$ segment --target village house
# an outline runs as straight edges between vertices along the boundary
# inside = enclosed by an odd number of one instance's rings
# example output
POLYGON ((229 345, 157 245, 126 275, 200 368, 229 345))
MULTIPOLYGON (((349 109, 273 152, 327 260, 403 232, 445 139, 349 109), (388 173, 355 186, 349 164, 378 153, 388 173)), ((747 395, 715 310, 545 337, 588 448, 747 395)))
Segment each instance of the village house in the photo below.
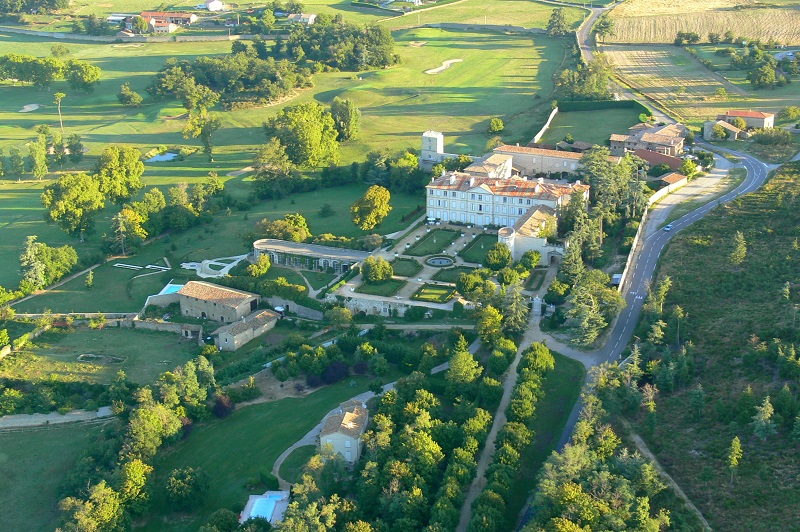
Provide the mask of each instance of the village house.
POLYGON ((150 23, 151 29, 154 34, 170 34, 176 31, 180 27, 172 22, 158 21, 152 18, 150 23))
POLYGON ((688 177, 684 175, 677 172, 671 172, 667 174, 660 177, 659 180, 663 187, 667 189, 670 193, 682 187, 688 183, 688 177))
POLYGON ((321 430, 319 443, 321 447, 328 445, 332 446, 334 452, 342 455, 349 464, 354 464, 359 460, 362 446, 362 436, 366 430, 369 418, 368 411, 365 404, 361 401, 352 399, 341 404, 338 412, 329 416, 321 430))
POLYGON ((428 210, 428 218, 448 222, 467 223, 479 226, 512 226, 531 209, 540 205, 546 206, 557 213, 576 194, 588 199, 589 185, 582 185, 579 181, 570 184, 547 181, 541 178, 532 180, 516 176, 504 179, 477 177, 461 172, 451 172, 432 180, 426 187, 428 210))
POLYGON ((562 140, 556 144, 556 149, 558 150, 575 152, 580 153, 584 153, 596 147, 594 143, 582 141, 577 140, 570 143, 562 140))
POLYGON ((748 128, 761 129, 772 129, 774 126, 774 121, 775 115, 772 113, 767 113, 758 111, 744 110, 730 110, 723 114, 717 115, 717 120, 725 121, 730 124, 737 118, 743 119, 748 128))
POLYGON ((704 122, 703 131, 703 139, 707 141, 714 140, 720 140, 714 134, 714 129, 717 125, 727 132, 727 139, 734 140, 742 139, 748 136, 747 132, 742 130, 728 122, 724 120, 718 120, 716 121, 708 121, 704 122))
POLYGON ((256 311, 238 321, 223 326, 212 333, 215 343, 219 350, 224 351, 235 351, 242 346, 252 340, 264 334, 270 330, 275 326, 280 315, 272 310, 266 310, 256 311))
POLYGON ((672 171, 678 170, 683 165, 684 160, 678 157, 667 155, 649 150, 642 149, 638 149, 633 152, 633 155, 645 160, 651 168, 659 165, 660 164, 665 164, 672 171))
POLYGON ((177 299, 180 305, 182 315, 201 319, 208 319, 225 323, 229 323, 240 320, 256 310, 260 299, 259 295, 202 281, 190 281, 177 291, 177 299))
POLYGON ((259 257, 264 254, 268 256, 272 264, 310 270, 330 270, 336 273, 343 273, 370 256, 370 252, 312 244, 291 242, 275 239, 261 239, 254 242, 254 260, 258 261, 259 257))
POLYGON ((688 133, 688 129, 680 124, 673 124, 658 126, 653 126, 643 123, 630 127, 628 134, 612 134, 610 138, 610 148, 612 153, 616 155, 623 155, 627 152, 631 152, 641 149, 652 151, 672 156, 680 155, 684 148, 684 138, 688 133))
POLYGON ((316 18, 316 14, 311 14, 302 13, 298 14, 290 14, 287 18, 289 22, 293 24, 297 23, 299 24, 310 25, 314 24, 316 18))

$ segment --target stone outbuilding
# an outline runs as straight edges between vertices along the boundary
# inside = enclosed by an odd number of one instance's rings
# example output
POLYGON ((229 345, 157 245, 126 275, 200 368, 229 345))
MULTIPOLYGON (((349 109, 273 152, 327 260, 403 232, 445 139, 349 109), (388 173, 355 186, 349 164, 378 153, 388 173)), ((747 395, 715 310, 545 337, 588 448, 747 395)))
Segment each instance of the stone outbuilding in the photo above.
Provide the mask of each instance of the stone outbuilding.
POLYGON ((212 334, 214 338, 215 344, 220 351, 235 351, 250 341, 264 334, 275 327, 280 315, 272 310, 262 310, 254 312, 238 321, 221 327, 212 334))
POLYGON ((565 249, 563 245, 548 242, 544 232, 548 226, 554 230, 556 226, 556 211, 549 207, 541 205, 526 212, 513 226, 503 227, 498 232, 498 241, 506 245, 510 250, 514 260, 519 260, 526 251, 537 251, 541 254, 540 265, 547 265, 554 260, 563 258, 565 249))
POLYGON ((182 315, 202 319, 207 319, 227 323, 238 321, 258 309, 260 295, 202 281, 188 281, 177 293, 177 298, 180 305, 182 315))
POLYGON ((731 123, 737 118, 741 118, 746 124, 748 128, 763 129, 772 129, 774 126, 774 121, 775 115, 772 113, 767 113, 759 111, 745 110, 730 110, 723 114, 717 115, 717 120, 721 120, 726 122, 731 123))
POLYGON ((339 248, 315 244, 299 243, 275 239, 262 239, 254 242, 254 260, 257 261, 261 255, 267 255, 273 265, 290 267, 309 270, 321 270, 325 271, 329 269, 336 273, 345 273, 352 267, 361 262, 371 255, 370 253, 346 248, 339 248))

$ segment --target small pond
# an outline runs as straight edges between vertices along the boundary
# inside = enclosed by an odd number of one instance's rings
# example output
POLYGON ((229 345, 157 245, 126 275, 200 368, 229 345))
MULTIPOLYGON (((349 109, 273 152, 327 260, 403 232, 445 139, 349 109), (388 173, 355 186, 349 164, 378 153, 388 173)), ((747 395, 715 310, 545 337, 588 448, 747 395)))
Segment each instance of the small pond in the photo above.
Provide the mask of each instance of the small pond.
POLYGON ((432 266, 441 267, 446 267, 454 265, 454 259, 447 257, 436 256, 438 257, 432 257, 427 259, 426 263, 432 266))
POLYGON ((145 161, 149 163, 153 162, 157 162, 172 161, 178 157, 177 153, 168 152, 163 154, 158 154, 145 161))

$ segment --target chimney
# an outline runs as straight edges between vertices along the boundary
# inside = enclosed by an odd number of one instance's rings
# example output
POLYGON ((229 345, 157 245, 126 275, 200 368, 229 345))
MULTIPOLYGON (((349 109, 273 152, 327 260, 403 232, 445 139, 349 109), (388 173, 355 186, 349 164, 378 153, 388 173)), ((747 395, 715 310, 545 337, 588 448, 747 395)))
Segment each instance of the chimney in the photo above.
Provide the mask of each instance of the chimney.
POLYGON ((453 185, 455 184, 455 175, 451 174, 450 179, 450 184, 453 185))
POLYGON ((520 144, 517 142, 516 145, 518 148, 520 144))
POLYGON ((544 183, 544 178, 540 177, 537 179, 537 183, 542 184, 544 183))
POLYGON ((470 182, 469 180, 470 187, 473 187, 474 185, 475 179, 474 177, 470 177, 470 182))

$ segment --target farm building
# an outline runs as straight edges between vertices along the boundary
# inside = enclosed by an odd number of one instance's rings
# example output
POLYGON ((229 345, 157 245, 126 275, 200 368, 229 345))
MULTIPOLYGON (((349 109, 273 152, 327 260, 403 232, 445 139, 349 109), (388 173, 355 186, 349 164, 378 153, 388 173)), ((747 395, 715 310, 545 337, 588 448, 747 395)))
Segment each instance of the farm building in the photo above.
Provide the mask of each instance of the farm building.
POLYGON ((367 407, 361 400, 350 400, 341 404, 338 412, 328 417, 320 433, 320 446, 331 445, 336 453, 341 454, 348 463, 353 464, 357 462, 360 456, 362 442, 361 438, 366 430, 369 417, 367 407))
POLYGON ((611 152, 617 155, 622 155, 626 152, 631 152, 639 149, 643 149, 673 156, 682 154, 684 146, 684 138, 688 131, 686 127, 680 124, 673 124, 655 127, 641 123, 629 128, 628 134, 611 134, 610 143, 611 152))
POLYGON ((670 192, 672 192, 682 187, 688 183, 688 177, 684 175, 677 172, 671 172, 660 177, 659 180, 664 187, 670 192))
POLYGON ((178 30, 178 25, 170 22, 162 21, 156 21, 155 19, 151 19, 150 24, 153 33, 158 34, 169 34, 174 32, 178 30))
POLYGON ((430 169, 436 164, 443 162, 446 158, 458 158, 459 154, 446 153, 444 150, 444 137, 442 133, 437 131, 429 130, 422 134, 422 145, 419 160, 419 167, 426 169, 430 169))
POLYGON ((704 122, 703 131, 703 139, 707 141, 713 140, 717 140, 713 133, 715 126, 719 126, 728 133, 728 138, 732 140, 742 139, 747 137, 747 133, 743 131, 735 126, 724 120, 719 120, 715 121, 708 121, 704 122))
POLYGON ((254 258, 256 262, 262 254, 267 254, 272 264, 311 270, 326 270, 331 269, 336 273, 346 272, 353 266, 361 262, 371 254, 367 252, 343 248, 338 248, 314 244, 297 243, 274 239, 262 239, 254 242, 254 258))
POLYGON ((772 113, 766 113, 758 111, 744 110, 730 110, 723 114, 717 115, 717 120, 722 120, 730 124, 737 118, 743 119, 748 128, 765 129, 770 129, 774 127, 774 121, 775 115, 772 113))
POLYGON ((177 12, 143 11, 141 15, 149 24, 153 24, 152 20, 172 23, 180 26, 194 24, 198 19, 197 15, 177 12))
POLYGON ((202 319, 209 319, 225 323, 229 323, 240 320, 256 310, 260 299, 259 295, 214 284, 201 281, 189 281, 176 292, 177 300, 180 304, 182 315, 202 319))
POLYGON ((212 333, 216 346, 222 351, 235 351, 242 346, 252 340, 264 334, 274 327, 280 317, 279 313, 269 310, 256 311, 238 321, 223 326, 212 333))
MULTIPOLYGON (((520 174, 525 176, 548 175, 564 176, 575 173, 580 167, 581 153, 561 150, 555 150, 523 146, 501 145, 493 150, 495 154, 510 155, 513 159, 513 166, 520 174)), ((620 157, 612 157, 611 161, 616 164, 620 162, 620 157)))
POLYGON ((590 150, 596 146, 594 143, 576 140, 571 143, 565 141, 561 141, 556 144, 556 149, 562 151, 568 151, 580 153, 583 153, 590 150))
POLYGON ((316 14, 311 14, 302 13, 298 14, 290 14, 287 18, 289 22, 293 24, 297 23, 299 24, 310 25, 314 24, 316 18, 316 14))
MULTIPOLYGON (((477 177, 461 172, 451 172, 433 180, 426 186, 428 201, 428 218, 445 221, 467 223, 483 226, 491 225, 512 226, 532 208, 541 205, 547 206, 557 212, 570 201, 573 194, 578 194, 588 200, 589 186, 577 182, 569 184, 559 183, 542 179, 530 180, 516 176, 504 179, 477 177)), ((573 155, 580 155, 567 152, 558 152, 573 155)))
POLYGON ((555 210, 549 207, 540 205, 527 211, 514 225, 501 228, 498 232, 498 241, 505 244, 510 250, 514 260, 519 260, 526 251, 538 251, 541 255, 540 264, 546 265, 557 258, 563 258, 565 247, 559 244, 549 244, 543 230, 549 227, 555 232, 556 224, 555 210))

